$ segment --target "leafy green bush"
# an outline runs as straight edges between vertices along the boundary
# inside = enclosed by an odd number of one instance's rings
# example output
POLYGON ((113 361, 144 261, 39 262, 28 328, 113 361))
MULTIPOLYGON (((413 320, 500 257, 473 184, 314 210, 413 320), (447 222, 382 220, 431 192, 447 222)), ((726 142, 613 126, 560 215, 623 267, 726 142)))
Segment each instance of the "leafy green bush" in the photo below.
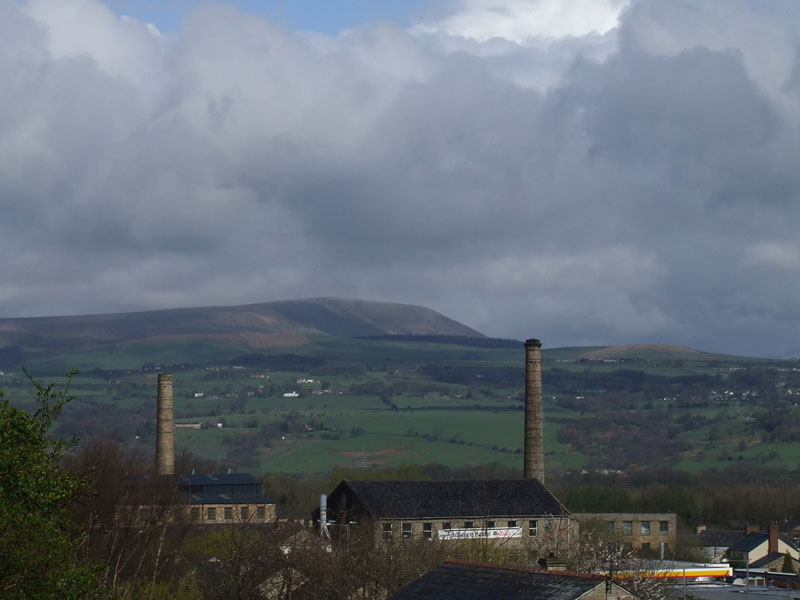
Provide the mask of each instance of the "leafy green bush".
POLYGON ((99 596, 99 579, 95 569, 82 563, 79 556, 80 531, 72 510, 73 502, 85 487, 83 480, 60 469, 59 463, 66 445, 63 441, 49 439, 46 433, 65 405, 72 399, 68 392, 73 372, 67 375, 67 381, 62 389, 41 384, 26 373, 37 391, 37 407, 33 415, 14 407, 5 397, 0 404, 0 596, 7 599, 79 599, 99 596))

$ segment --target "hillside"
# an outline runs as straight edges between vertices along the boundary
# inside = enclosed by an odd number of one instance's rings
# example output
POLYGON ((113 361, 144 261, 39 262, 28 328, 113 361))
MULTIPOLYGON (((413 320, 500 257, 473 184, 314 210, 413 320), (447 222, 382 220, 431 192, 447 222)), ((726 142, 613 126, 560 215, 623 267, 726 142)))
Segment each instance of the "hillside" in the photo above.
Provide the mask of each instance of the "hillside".
POLYGON ((162 310, 128 313, 73 316, 0 319, 0 366, 13 366, 33 357, 131 345, 173 344, 186 342, 237 347, 237 352, 270 348, 300 346, 311 342, 311 336, 332 336, 344 338, 391 334, 396 335, 438 335, 484 337, 481 333, 425 307, 403 304, 334 298, 316 298, 225 307, 208 307, 162 310))
MULTIPOLYGON (((77 397, 58 421, 58 434, 83 438, 107 437, 151 451, 154 443, 156 371, 173 373, 177 422, 199 424, 200 429, 180 429, 175 446, 223 466, 272 473, 318 473, 346 467, 371 468, 435 462, 452 469, 493 464, 512 470, 519 469, 523 446, 525 351, 522 341, 491 339, 423 307, 353 300, 319 299, 253 305, 60 318, 0 320, 0 361, 0 386, 18 407, 32 407, 35 390, 16 366, 22 362, 42 382, 58 381, 72 367, 81 371, 70 390, 77 397)), ((661 344, 639 344, 626 346, 544 348, 542 355, 545 443, 547 468, 556 471, 678 468, 687 471, 741 467, 794 469, 800 459, 800 373, 797 362, 721 355, 661 344)))
POLYGON ((683 359, 696 360, 709 357, 709 354, 686 347, 658 344, 632 344, 634 345, 613 346, 591 350, 580 355, 577 360, 637 359, 683 359))

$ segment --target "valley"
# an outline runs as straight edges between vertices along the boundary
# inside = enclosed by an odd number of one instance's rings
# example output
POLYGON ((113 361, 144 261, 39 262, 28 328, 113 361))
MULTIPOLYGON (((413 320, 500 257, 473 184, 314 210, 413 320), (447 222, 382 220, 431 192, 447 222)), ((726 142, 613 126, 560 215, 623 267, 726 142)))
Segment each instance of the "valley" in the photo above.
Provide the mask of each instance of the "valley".
MULTIPOLYGON (((437 465, 453 470, 478 467, 511 474, 522 469, 523 349, 521 341, 386 334, 367 338, 309 335, 309 343, 258 352, 251 347, 172 337, 141 343, 132 342, 72 353, 54 354, 32 361, 27 368, 38 378, 57 376, 76 366, 80 371, 71 390, 76 398, 59 422, 58 433, 87 440, 101 435, 151 452, 155 425, 155 381, 158 372, 174 373, 176 422, 192 427, 176 429, 176 448, 217 467, 276 474, 323 474, 335 469, 386 469, 408 464, 437 465)), ((690 349, 641 345, 615 348, 544 348, 543 358, 545 460, 548 474, 673 469, 694 472, 749 467, 793 471, 800 460, 800 374, 797 362, 706 354, 690 349)), ((30 384, 20 371, 5 370, 0 387, 23 404, 34 399, 30 384)))

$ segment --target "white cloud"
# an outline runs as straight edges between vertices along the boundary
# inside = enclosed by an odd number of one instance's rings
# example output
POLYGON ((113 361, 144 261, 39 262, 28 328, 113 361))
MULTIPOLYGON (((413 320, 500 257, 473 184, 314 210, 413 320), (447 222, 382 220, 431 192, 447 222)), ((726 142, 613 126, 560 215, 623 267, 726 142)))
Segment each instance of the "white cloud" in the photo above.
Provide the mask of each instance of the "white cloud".
POLYGON ((365 26, 334 36, 294 34, 265 19, 214 3, 195 9, 176 35, 155 37, 144 23, 117 17, 98 1, 0 0, 0 203, 0 315, 57 314, 249 302, 319 295, 355 296, 428 305, 493 336, 542 338, 546 344, 664 342, 737 353, 744 335, 751 353, 797 355, 797 260, 796 225, 800 220, 798 68, 794 1, 709 3, 704 1, 595 3, 585 20, 553 16, 584 3, 506 3, 509 14, 488 15, 491 2, 465 2, 452 18, 488 14, 468 40, 447 33, 446 19, 410 33, 388 24, 365 26))
POLYGON ((502 38, 519 43, 527 42, 532 38, 546 38, 579 37, 591 34, 603 34, 616 27, 621 11, 629 4, 628 0, 462 0, 457 9, 439 21, 423 23, 416 26, 415 31, 424 33, 443 32, 453 36, 475 39, 482 42, 495 38, 502 38))
POLYGON ((696 2, 692 0, 674 0, 668 3, 655 0, 644 0, 634 5, 621 32, 625 44, 641 52, 657 55, 672 56, 699 48, 721 53, 730 52, 739 57, 749 77, 757 82, 761 93, 768 94, 777 102, 790 104, 788 116, 796 110, 796 97, 787 97, 787 86, 797 64, 798 52, 796 23, 800 20, 800 4, 785 1, 765 3, 758 3, 745 0, 711 0, 696 2))
POLYGON ((132 80, 138 85, 143 85, 161 74, 158 65, 160 49, 153 33, 153 27, 130 18, 118 18, 109 8, 95 0, 30 0, 23 5, 23 11, 45 30, 48 50, 53 59, 85 58, 94 62, 107 73, 132 80))

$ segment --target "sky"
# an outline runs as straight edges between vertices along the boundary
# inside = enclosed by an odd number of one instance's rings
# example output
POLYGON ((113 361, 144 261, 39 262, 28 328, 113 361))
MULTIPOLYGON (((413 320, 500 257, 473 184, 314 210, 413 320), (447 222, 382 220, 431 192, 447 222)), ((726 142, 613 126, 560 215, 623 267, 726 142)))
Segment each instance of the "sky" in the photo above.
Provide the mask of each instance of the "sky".
POLYGON ((424 305, 494 337, 542 339, 544 347, 660 343, 739 355, 800 357, 800 4, 794 0, 337 0, 197 2, 192 0, 0 0, 0 317, 87 314, 333 296, 424 305))

